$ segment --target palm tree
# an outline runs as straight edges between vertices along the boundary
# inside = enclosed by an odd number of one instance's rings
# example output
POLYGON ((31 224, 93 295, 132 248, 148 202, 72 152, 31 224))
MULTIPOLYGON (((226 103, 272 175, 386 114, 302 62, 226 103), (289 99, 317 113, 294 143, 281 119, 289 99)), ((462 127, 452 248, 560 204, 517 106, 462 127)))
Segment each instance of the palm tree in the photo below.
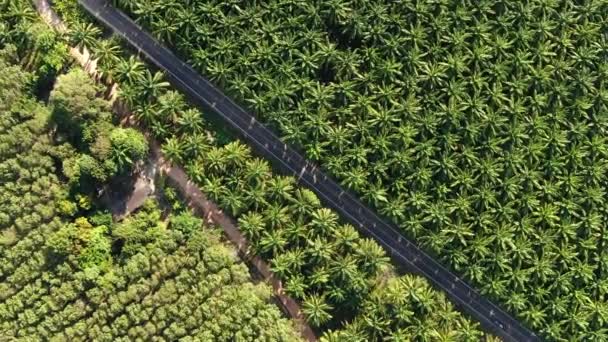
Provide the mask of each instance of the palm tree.
POLYGON ((153 99, 158 99, 162 93, 164 89, 168 88, 170 84, 163 80, 164 76, 162 72, 155 72, 153 75, 147 68, 143 73, 143 75, 139 78, 138 82, 139 88, 140 86, 142 96, 149 101, 153 99))
MULTIPOLYGON (((128 84, 123 84, 119 89, 119 98, 128 106, 132 108, 139 106, 140 107, 135 109, 137 117, 137 111, 143 109, 144 104, 140 104, 141 97, 139 91, 138 87, 128 84)), ((152 114, 150 111, 146 114, 152 114)))
POLYGON ((310 257, 310 264, 322 264, 330 260, 333 254, 333 245, 328 241, 324 238, 318 236, 313 239, 309 239, 307 242, 307 247, 305 250, 308 257, 310 257))
POLYGON ((226 157, 223 149, 218 147, 214 146, 206 153, 206 160, 208 167, 208 171, 214 174, 223 174, 226 170, 226 157))
POLYGON ((37 17, 37 13, 32 7, 31 5, 26 2, 16 1, 8 1, 1 4, 0 5, 3 11, 3 17, 11 20, 16 23, 29 23, 34 22, 37 17))
POLYGON ((336 79, 341 83, 352 78, 352 77, 358 73, 359 68, 362 63, 361 56, 353 51, 349 50, 339 51, 336 57, 336 64, 335 68, 336 74, 336 79))
POLYGON ((168 19, 160 18, 155 20, 151 24, 151 31, 154 36, 161 41, 163 41, 169 44, 173 44, 175 35, 179 28, 179 23, 172 19, 168 19))
POLYGON ((237 217, 240 215, 245 206, 244 199, 242 195, 237 191, 227 190, 224 194, 220 199, 220 203, 222 207, 227 209, 232 216, 237 217))
POLYGON ((370 239, 362 239, 359 240, 355 249, 360 263, 363 270, 370 274, 375 274, 385 268, 389 265, 389 259, 386 254, 383 248, 374 241, 370 239))
POLYGON ((337 228, 338 217, 334 212, 329 209, 325 208, 320 208, 313 211, 312 216, 311 224, 315 232, 320 235, 328 235, 337 228))
POLYGON ((219 201, 224 195, 228 190, 226 186, 222 177, 215 176, 212 176, 205 178, 204 183, 201 187, 205 194, 209 195, 211 199, 215 201, 219 201))
POLYGON ((271 199, 278 201, 282 201, 286 200, 289 201, 293 199, 292 194, 294 188, 295 180, 293 177, 282 176, 278 177, 274 177, 268 181, 268 188, 269 194, 271 199))
POLYGON ((271 170, 268 162, 262 159, 258 158, 254 158, 246 160, 245 165, 245 179, 251 184, 260 184, 266 181, 271 175, 271 170))
POLYGON ((355 250, 360 238, 359 234, 353 226, 349 224, 339 225, 341 226, 334 230, 334 236, 337 250, 346 253, 350 253, 350 251, 355 250))
POLYGON ((163 115, 169 119, 168 121, 174 124, 178 124, 181 113, 186 109, 186 102, 183 95, 177 91, 169 90, 161 95, 158 99, 159 107, 163 115))
POLYGON ((223 147, 223 153, 228 166, 235 168, 237 167, 239 168, 243 166, 246 160, 250 158, 251 154, 250 148, 246 145, 237 141, 235 141, 228 144, 223 147))
POLYGON ((144 73, 145 67, 143 63, 138 60, 134 56, 130 56, 128 60, 122 59, 116 64, 115 75, 117 82, 121 84, 121 88, 127 85, 135 85, 144 77, 144 73))
POLYGON ((114 70, 118 63, 119 63, 122 52, 119 41, 115 39, 104 39, 99 41, 95 47, 93 52, 94 56, 98 59, 98 66, 106 80, 111 82, 114 74, 114 70))
POLYGON ((78 21, 70 24, 70 29, 68 32, 68 38, 72 46, 76 46, 81 52, 86 46, 90 49, 94 49, 96 47, 98 39, 101 34, 101 30, 97 27, 91 23, 79 22, 78 21))
POLYGON ((265 224, 264 217, 260 213, 254 212, 249 212, 240 216, 238 220, 239 228, 245 235, 250 241, 258 241, 262 233, 265 229, 265 224))
POLYGON ((186 135, 182 142, 184 150, 184 156, 189 160, 191 160, 202 156, 208 152, 213 144, 213 138, 206 132, 202 133, 197 133, 186 135))
POLYGON ((400 196, 399 198, 393 199, 384 204, 380 207, 379 212, 383 215, 391 219, 395 222, 402 222, 405 218, 406 211, 407 205, 406 201, 400 196))
POLYGON ((288 224, 291 220, 288 209, 290 208, 282 206, 280 203, 274 203, 270 204, 264 211, 264 215, 269 226, 274 229, 279 229, 288 224))
MULTIPOLYGON (((148 126, 149 126, 153 123, 158 120, 159 116, 159 110, 155 104, 144 102, 135 106, 134 114, 138 121, 143 123, 148 126)), ((128 100, 129 103, 134 100, 128 100)))
POLYGON ((204 123, 201 112, 194 108, 190 108, 184 111, 183 111, 177 121, 178 125, 179 125, 178 129, 182 135, 194 134, 198 134, 203 132, 204 128, 204 123))
POLYGON ((291 245, 295 246, 299 246, 306 242, 310 238, 312 237, 311 231, 308 226, 304 223, 302 219, 297 219, 287 223, 285 229, 286 235, 288 240, 291 245))
POLYGON ((179 164, 182 160, 183 149, 181 143, 178 138, 173 136, 166 140, 162 147, 163 155, 172 163, 179 164))
POLYGON ((282 279, 291 279, 295 275, 301 273, 301 269, 303 262, 303 253, 301 249, 296 249, 287 251, 281 254, 275 255, 271 262, 271 270, 278 276, 282 279))
MULTIPOLYGON (((352 255, 340 255, 335 258, 337 259, 330 261, 330 271, 334 276, 331 277, 338 280, 341 287, 343 288, 347 287, 343 284, 348 284, 350 280, 356 278, 358 271, 357 259, 352 255)), ((336 300, 337 298, 329 297, 333 303, 340 303, 344 302, 344 298, 339 299, 341 300, 336 300)))
POLYGON ((256 210, 260 210, 260 209, 268 206, 269 204, 266 198, 267 193, 265 183, 261 182, 257 184, 251 184, 248 190, 245 190, 246 194, 246 203, 245 208, 252 208, 256 210))
POLYGON ((284 252, 285 248, 287 245, 287 241, 283 230, 278 229, 273 231, 267 231, 263 232, 258 243, 256 245, 258 253, 265 255, 273 256, 277 256, 284 252))
POLYGON ((306 317, 309 322, 314 326, 319 327, 331 320, 332 318, 331 312, 333 309, 326 301, 324 297, 316 294, 305 297, 302 306, 302 310, 306 317))
POLYGON ((287 281, 285 285, 285 290, 288 294, 294 298, 298 299, 302 299, 305 297, 308 286, 304 278, 300 275, 295 275, 297 276, 290 277, 287 281))
POLYGON ((369 185, 367 189, 363 192, 362 199, 363 199, 377 207, 379 207, 384 204, 388 202, 387 192, 384 186, 380 182, 376 182, 376 183, 369 185))

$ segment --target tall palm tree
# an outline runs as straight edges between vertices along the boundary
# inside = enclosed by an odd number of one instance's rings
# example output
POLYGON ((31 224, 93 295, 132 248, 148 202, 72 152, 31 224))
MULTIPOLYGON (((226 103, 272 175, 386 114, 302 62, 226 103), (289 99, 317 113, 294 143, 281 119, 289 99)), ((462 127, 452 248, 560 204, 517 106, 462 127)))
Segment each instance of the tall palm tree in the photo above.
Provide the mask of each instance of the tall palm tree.
POLYGON ((389 259, 386 255, 385 251, 374 241, 370 239, 361 239, 358 243, 355 249, 357 253, 358 257, 363 269, 370 274, 375 274, 381 270, 386 268, 389 264, 389 259))
POLYGON ((334 309, 326 301, 324 297, 319 295, 314 294, 305 298, 302 305, 302 310, 306 317, 309 322, 318 328, 332 319, 331 311, 334 309))
MULTIPOLYGON (((134 114, 137 119, 138 120, 146 125, 150 125, 156 121, 159 117, 159 110, 156 104, 145 102, 136 105, 134 110, 134 114)), ((126 102, 133 104, 131 99, 126 102)))
POLYGON ((321 235, 327 235, 331 232, 337 228, 338 216, 334 212, 329 209, 325 208, 319 208, 312 212, 311 223, 312 226, 317 233, 321 235))
POLYGON ((266 181, 271 175, 271 171, 270 166, 267 161, 259 158, 253 158, 245 161, 245 176, 246 180, 252 184, 259 184, 266 181))
POLYGON ((72 46, 76 46, 81 51, 86 47, 90 49, 95 49, 98 39, 101 34, 101 30, 96 26, 91 23, 75 22, 70 25, 70 29, 68 32, 68 37, 69 41, 72 46))
POLYGON ((263 255, 274 256, 279 255, 284 252, 287 242, 284 231, 279 229, 272 231, 267 231, 262 234, 259 241, 256 245, 257 247, 257 251, 263 255))
POLYGON ((178 129, 182 135, 195 135, 203 132, 204 128, 204 123, 203 118, 201 112, 194 108, 190 108, 182 112, 180 116, 177 121, 178 125, 179 125, 178 129))
POLYGON ((279 201, 290 201, 293 197, 292 193, 293 193, 295 183, 295 179, 292 177, 284 177, 274 177, 268 181, 268 188, 269 194, 271 199, 279 201))
POLYGON ((239 229, 244 232, 245 236, 252 241, 258 241, 262 233, 265 229, 265 224, 264 217, 260 213, 254 212, 249 212, 242 215, 238 218, 239 229))
POLYGON ((142 96, 146 99, 150 101, 153 99, 158 99, 165 89, 169 87, 170 84, 164 80, 164 76, 162 72, 157 71, 153 75, 147 68, 140 77, 138 81, 142 96))
POLYGON ((170 162, 178 164, 182 161, 183 150, 182 145, 179 139, 175 137, 171 137, 166 140, 162 147, 162 150, 165 156, 170 162))
POLYGON ((223 147, 223 152, 228 166, 232 167, 236 167, 240 168, 245 164, 246 160, 250 158, 251 154, 250 148, 246 145, 237 141, 235 141, 228 144, 223 147))
POLYGON ((144 72, 145 68, 143 63, 134 56, 131 56, 127 59, 120 59, 116 65, 114 73, 116 79, 123 88, 125 84, 130 85, 134 85, 138 84, 138 81, 144 77, 144 72))
POLYGON ((122 51, 119 42, 115 39, 104 39, 99 41, 95 47, 93 52, 94 56, 98 59, 98 65, 103 75, 108 81, 111 81, 114 74, 114 69, 119 62, 122 51))
POLYGON ((270 228, 275 229, 281 229, 288 224, 291 220, 289 213, 289 208, 283 206, 279 203, 274 202, 269 205, 263 212, 267 222, 270 228))

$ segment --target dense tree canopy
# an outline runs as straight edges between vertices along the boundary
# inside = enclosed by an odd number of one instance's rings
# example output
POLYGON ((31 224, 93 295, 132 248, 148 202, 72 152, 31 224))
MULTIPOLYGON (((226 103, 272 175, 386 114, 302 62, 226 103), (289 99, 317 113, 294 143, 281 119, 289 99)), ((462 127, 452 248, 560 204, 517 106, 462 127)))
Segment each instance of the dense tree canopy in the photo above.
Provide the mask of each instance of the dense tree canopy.
POLYGON ((50 95, 50 102, 53 107, 53 114, 52 118, 57 127, 55 138, 60 141, 66 140, 77 148, 78 153, 69 158, 63 158, 64 173, 73 185, 81 190, 89 189, 98 183, 129 175, 139 162, 147 157, 148 147, 145 137, 138 131, 132 128, 117 127, 113 124, 109 101, 99 97, 101 90, 85 72, 80 69, 73 69, 69 73, 59 76, 50 95))
MULTIPOLYGON (((59 79, 49 107, 36 100, 30 92, 37 76, 22 70, 13 50, 0 50, 0 83, 11 87, 0 90, 0 337, 11 340, 110 341, 154 340, 159 341, 298 341, 299 337, 294 328, 272 301, 270 289, 264 283, 254 284, 246 267, 212 229, 203 227, 202 221, 186 211, 165 217, 152 199, 134 215, 116 223, 110 214, 82 206, 79 195, 73 195, 61 172, 63 159, 79 155, 93 157, 80 151, 87 146, 73 146, 56 137, 54 115, 57 110, 66 110, 68 118, 78 118, 78 125, 99 124, 97 116, 89 117, 78 116, 100 106, 97 97, 82 97, 83 93, 94 95, 83 81, 65 81, 79 78, 80 74, 74 71, 59 79), (66 91, 75 85, 65 83, 74 82, 83 86, 66 91)), ((147 151, 147 144, 138 131, 114 127, 108 122, 113 128, 109 136, 112 149, 122 154, 123 161, 142 157, 147 151)))
MULTIPOLYGON (((253 251, 269 261, 272 269, 283 281, 285 291, 293 297, 301 301, 302 308, 310 323, 322 332, 332 328, 337 330, 361 312, 364 302, 384 280, 393 278, 385 253, 374 241, 362 238, 352 226, 341 223, 336 213, 321 206, 319 199, 310 191, 300 187, 293 178, 273 175, 267 162, 253 156, 249 148, 223 134, 222 130, 203 119, 203 113, 190 107, 180 93, 167 89, 166 84, 143 64, 114 43, 114 39, 104 40, 100 38, 91 49, 100 56, 99 65, 108 66, 104 71, 105 78, 116 80, 120 83, 121 96, 134 110, 135 117, 163 141, 163 152, 172 162, 183 163, 190 176, 210 197, 238 219, 239 227, 249 240, 253 251), (154 94, 140 95, 143 88, 160 89, 154 94)), ((483 336, 478 327, 460 314, 450 315, 451 306, 434 307, 439 317, 445 312, 451 323, 448 329, 453 336, 468 336, 465 340, 475 341, 483 336)), ((175 227, 184 232, 182 219, 176 219, 175 227)), ((84 16, 63 14, 69 21, 84 16)), ((429 330, 436 330, 439 324, 429 325, 429 330)), ((423 335, 412 334, 417 339, 424 339, 423 335)), ((372 334, 362 338, 373 339, 372 334)), ((403 322, 404 327, 413 322, 403 322)))
MULTIPOLYGON (((133 17, 242 103, 246 104, 340 180, 454 270, 468 277, 484 294, 502 304, 549 340, 606 340, 608 331, 608 267, 606 190, 607 138, 608 3, 600 0, 569 1, 302 1, 276 0, 264 2, 197 1, 116 1, 133 17)), ((149 116, 150 107, 139 110, 162 137, 175 130, 175 123, 163 115, 149 116)), ((193 134, 167 140, 166 150, 176 157, 187 156, 193 134)))
POLYGON ((29 1, 21 0, 1 0, 0 5, 0 49, 4 48, 6 44, 16 46, 15 52, 12 58, 26 70, 36 74, 37 85, 45 87, 64 66, 67 60, 67 46, 59 36, 40 19, 29 1))

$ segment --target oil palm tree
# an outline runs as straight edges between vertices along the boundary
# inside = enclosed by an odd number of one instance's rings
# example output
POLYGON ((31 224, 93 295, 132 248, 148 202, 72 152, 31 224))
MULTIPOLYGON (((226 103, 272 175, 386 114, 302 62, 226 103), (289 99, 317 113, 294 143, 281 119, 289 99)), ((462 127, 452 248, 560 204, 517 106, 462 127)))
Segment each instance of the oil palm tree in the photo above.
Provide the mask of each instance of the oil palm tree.
POLYGON ((105 39, 99 41, 94 47, 93 54, 98 60, 98 66, 102 73, 105 79, 111 82, 114 74, 114 69, 119 62, 122 51, 118 41, 114 39, 105 39))
POLYGON ((126 85, 136 85, 143 76, 144 78, 144 64, 135 57, 131 56, 127 59, 120 59, 116 65, 114 72, 115 77, 117 82, 123 87, 126 85))
POLYGON ((150 101, 153 99, 158 99, 165 89, 169 87, 169 83, 163 80, 165 76, 160 72, 155 72, 153 75, 147 68, 140 77, 138 81, 138 84, 140 88, 141 94, 146 100, 150 101))
POLYGON ((175 137, 169 137, 165 142, 162 147, 163 154, 170 162, 178 164, 182 161, 183 150, 182 145, 179 139, 175 137))
POLYGON ((76 46, 81 51, 86 47, 90 49, 95 49, 98 39, 101 34, 101 30, 93 24, 89 23, 76 22, 71 24, 68 33, 68 37, 69 41, 72 46, 76 46))
POLYGON ((249 212, 240 216, 238 220, 239 228, 245 235, 249 239, 253 241, 258 241, 260 236, 265 229, 265 222, 264 218, 260 213, 256 212, 249 212))
POLYGON ((305 314, 308 321, 315 326, 319 327, 331 320, 332 316, 330 312, 334 309, 328 304, 323 296, 317 295, 311 295, 304 298, 302 308, 303 313, 305 314))

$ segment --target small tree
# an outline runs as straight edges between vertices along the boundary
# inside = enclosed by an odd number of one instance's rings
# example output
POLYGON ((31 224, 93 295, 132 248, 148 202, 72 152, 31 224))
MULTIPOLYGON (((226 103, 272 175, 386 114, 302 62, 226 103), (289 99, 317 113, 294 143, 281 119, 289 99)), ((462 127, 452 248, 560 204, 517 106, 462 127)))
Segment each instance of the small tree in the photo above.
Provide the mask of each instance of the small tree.
POLYGON ((136 162, 145 158, 148 152, 148 144, 143 134, 136 130, 131 128, 115 128, 110 134, 111 150, 110 154, 112 159, 117 165, 120 173, 126 171, 132 167, 136 162))

